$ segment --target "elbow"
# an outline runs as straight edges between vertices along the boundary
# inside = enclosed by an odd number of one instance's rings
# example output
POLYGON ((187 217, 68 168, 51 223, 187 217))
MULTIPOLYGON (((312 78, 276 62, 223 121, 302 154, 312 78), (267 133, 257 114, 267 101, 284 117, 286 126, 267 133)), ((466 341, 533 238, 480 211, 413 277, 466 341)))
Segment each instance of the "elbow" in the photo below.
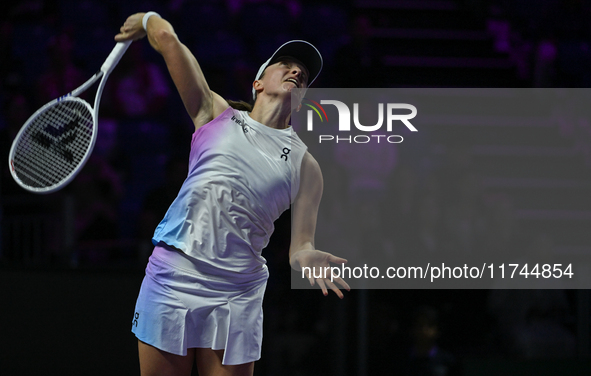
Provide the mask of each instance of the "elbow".
POLYGON ((172 46, 179 43, 177 35, 172 31, 165 29, 159 29, 152 34, 150 39, 153 43, 154 48, 159 52, 162 53, 172 46))

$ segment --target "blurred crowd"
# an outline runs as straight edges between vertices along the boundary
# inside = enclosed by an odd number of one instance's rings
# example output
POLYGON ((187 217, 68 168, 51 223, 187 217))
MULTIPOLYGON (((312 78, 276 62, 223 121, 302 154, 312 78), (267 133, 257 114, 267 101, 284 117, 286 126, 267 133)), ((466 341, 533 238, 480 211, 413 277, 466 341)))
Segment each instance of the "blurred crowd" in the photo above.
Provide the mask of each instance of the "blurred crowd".
POLYGON ((518 73, 522 78, 531 80, 534 87, 589 87, 591 83, 591 75, 588 69, 591 58, 591 27, 588 21, 591 14, 591 3, 587 0, 461 0, 464 4, 476 13, 486 18, 488 31, 495 36, 495 48, 498 52, 509 53, 518 67, 518 73))

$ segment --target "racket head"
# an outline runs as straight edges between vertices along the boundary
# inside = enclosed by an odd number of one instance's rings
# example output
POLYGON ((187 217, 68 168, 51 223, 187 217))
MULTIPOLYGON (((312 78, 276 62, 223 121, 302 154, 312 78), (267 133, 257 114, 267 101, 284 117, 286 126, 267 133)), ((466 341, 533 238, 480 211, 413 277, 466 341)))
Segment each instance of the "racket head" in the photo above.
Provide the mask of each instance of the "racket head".
POLYGON ((9 155, 9 168, 14 179, 22 188, 33 193, 44 194, 54 192, 64 187, 73 180, 83 167, 89 158, 96 141, 97 133, 97 115, 90 105, 82 99, 77 97, 68 96, 59 98, 43 106, 30 117, 22 127, 13 142, 9 155))

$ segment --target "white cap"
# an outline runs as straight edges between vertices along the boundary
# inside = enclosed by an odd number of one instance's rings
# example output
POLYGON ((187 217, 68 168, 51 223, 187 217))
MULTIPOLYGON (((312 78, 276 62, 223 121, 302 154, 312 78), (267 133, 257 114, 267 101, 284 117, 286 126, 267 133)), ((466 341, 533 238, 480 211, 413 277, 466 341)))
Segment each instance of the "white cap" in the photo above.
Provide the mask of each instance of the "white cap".
MULTIPOLYGON (((262 64, 255 78, 255 81, 259 79, 268 65, 275 63, 277 58, 285 56, 293 57, 303 63, 308 70, 309 74, 308 83, 308 87, 312 84, 322 69, 323 63, 322 57, 319 51, 309 42, 301 40, 293 40, 282 44, 266 62, 262 64)), ((256 91, 253 87, 252 91, 253 95, 253 101, 256 97, 256 91)))

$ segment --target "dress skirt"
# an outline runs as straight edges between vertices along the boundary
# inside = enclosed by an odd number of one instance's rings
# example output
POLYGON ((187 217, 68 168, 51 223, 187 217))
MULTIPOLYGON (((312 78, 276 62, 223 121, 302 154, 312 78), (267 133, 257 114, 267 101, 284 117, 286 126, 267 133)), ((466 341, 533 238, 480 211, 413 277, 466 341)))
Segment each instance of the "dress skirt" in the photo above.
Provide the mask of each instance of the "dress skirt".
POLYGON ((205 274, 202 264, 179 251, 160 243, 155 248, 149 260, 139 294, 132 322, 132 331, 140 341, 167 352, 179 355, 187 355, 187 348, 210 348, 216 350, 225 349, 222 361, 223 365, 233 365, 246 363, 258 360, 261 356, 263 315, 262 304, 268 276, 267 268, 254 280, 246 279, 241 276, 225 272, 216 273, 209 268, 205 274))

